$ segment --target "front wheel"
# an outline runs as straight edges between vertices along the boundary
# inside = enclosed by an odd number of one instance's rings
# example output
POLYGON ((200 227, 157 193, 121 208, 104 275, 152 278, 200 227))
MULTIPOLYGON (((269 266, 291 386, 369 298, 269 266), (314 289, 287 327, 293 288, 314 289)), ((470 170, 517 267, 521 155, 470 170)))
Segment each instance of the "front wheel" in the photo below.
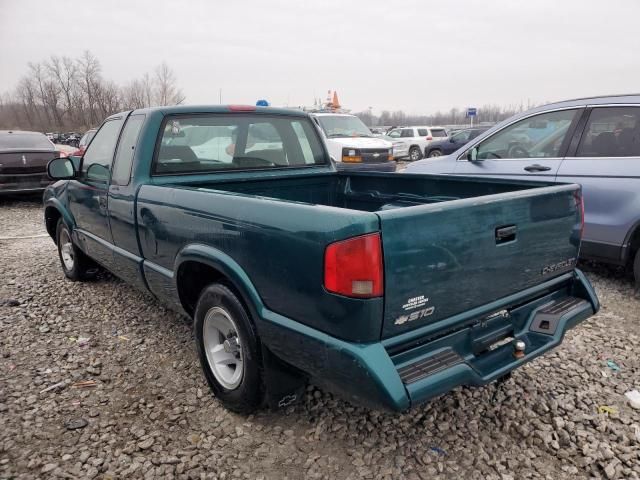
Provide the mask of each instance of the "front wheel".
POLYGON ((71 238, 71 232, 65 223, 60 219, 57 226, 56 233, 56 241, 60 260, 63 271, 66 277, 74 281, 82 281, 92 278, 97 272, 97 265, 74 244, 71 238))
POLYGON ((258 350, 258 339, 248 313, 236 295, 227 286, 220 284, 213 284, 204 289, 200 297, 195 311, 194 326, 198 354, 205 377, 213 393, 227 409, 240 413, 248 414, 259 408, 263 401, 264 394, 258 350))
POLYGON ((409 151, 409 158, 411 161, 415 161, 420 160, 422 156, 419 148, 414 146, 409 151))
POLYGON ((432 158, 441 156, 442 154, 440 150, 434 150, 429 153, 429 158, 432 158))

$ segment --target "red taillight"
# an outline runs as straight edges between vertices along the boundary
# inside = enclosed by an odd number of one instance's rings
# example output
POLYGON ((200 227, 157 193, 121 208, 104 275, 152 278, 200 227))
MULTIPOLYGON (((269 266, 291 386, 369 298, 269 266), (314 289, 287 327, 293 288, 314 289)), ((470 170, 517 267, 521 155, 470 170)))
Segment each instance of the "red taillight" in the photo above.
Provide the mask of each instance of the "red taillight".
POLYGON ((365 298, 383 296, 383 266, 380 233, 373 233, 330 244, 326 249, 324 263, 324 287, 331 292, 350 297, 365 298))
POLYGON ((231 105, 229 106, 228 107, 229 111, 234 112, 247 112, 256 111, 256 107, 255 106, 247 105, 231 105))
POLYGON ((430 135, 426 137, 426 140, 430 141, 434 138, 430 135))
POLYGON ((580 238, 584 237, 583 236, 584 226, 585 222, 584 217, 584 199, 580 190, 574 192, 574 197, 576 208, 579 209, 580 213, 581 226, 580 229, 580 238))

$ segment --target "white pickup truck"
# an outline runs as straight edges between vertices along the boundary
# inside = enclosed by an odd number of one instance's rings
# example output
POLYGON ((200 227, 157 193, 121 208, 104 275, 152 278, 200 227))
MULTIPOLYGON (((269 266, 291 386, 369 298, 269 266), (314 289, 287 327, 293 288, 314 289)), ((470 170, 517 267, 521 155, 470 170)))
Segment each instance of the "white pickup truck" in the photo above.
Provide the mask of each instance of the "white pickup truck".
POLYGON ((374 136, 369 129, 357 116, 343 113, 325 112, 312 113, 312 117, 320 128, 331 156, 335 161, 338 170, 359 170, 389 172, 395 171, 396 165, 393 156, 393 147, 391 142, 374 136))

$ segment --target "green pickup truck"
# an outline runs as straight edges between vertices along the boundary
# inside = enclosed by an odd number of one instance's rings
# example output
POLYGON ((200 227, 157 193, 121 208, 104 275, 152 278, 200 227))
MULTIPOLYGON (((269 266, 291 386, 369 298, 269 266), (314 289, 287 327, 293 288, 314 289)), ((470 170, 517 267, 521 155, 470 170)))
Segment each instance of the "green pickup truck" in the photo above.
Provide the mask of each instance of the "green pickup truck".
POLYGON ((303 112, 247 106, 179 106, 136 110, 111 116, 103 123, 82 157, 54 159, 47 168, 54 183, 44 192, 45 227, 57 245, 63 271, 70 280, 88 280, 100 266, 192 318, 197 349, 206 380, 219 400, 232 411, 249 412, 264 405, 283 406, 296 400, 309 380, 362 405, 401 411, 462 385, 481 385, 491 382, 558 345, 567 331, 599 310, 598 300, 586 277, 575 267, 584 219, 580 186, 428 175, 336 171, 315 123, 303 112))

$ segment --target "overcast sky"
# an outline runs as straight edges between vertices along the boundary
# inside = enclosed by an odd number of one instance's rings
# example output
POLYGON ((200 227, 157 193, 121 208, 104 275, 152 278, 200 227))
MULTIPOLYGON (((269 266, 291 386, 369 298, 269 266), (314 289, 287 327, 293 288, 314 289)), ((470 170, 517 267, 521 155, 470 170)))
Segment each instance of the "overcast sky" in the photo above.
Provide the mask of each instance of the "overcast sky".
POLYGON ((253 103, 261 97, 278 106, 312 104, 314 96, 325 98, 327 89, 337 89, 342 105, 357 111, 372 107, 374 112, 402 109, 410 113, 432 113, 436 110, 490 104, 538 103, 588 95, 640 92, 640 1, 632 0, 443 1, 405 0, 321 1, 244 0, 224 1, 148 1, 0 0, 0 92, 11 90, 26 70, 26 62, 43 60, 53 54, 77 57, 87 48, 100 59, 105 77, 124 84, 165 60, 175 72, 189 103, 217 103, 220 88, 225 103, 253 103))

